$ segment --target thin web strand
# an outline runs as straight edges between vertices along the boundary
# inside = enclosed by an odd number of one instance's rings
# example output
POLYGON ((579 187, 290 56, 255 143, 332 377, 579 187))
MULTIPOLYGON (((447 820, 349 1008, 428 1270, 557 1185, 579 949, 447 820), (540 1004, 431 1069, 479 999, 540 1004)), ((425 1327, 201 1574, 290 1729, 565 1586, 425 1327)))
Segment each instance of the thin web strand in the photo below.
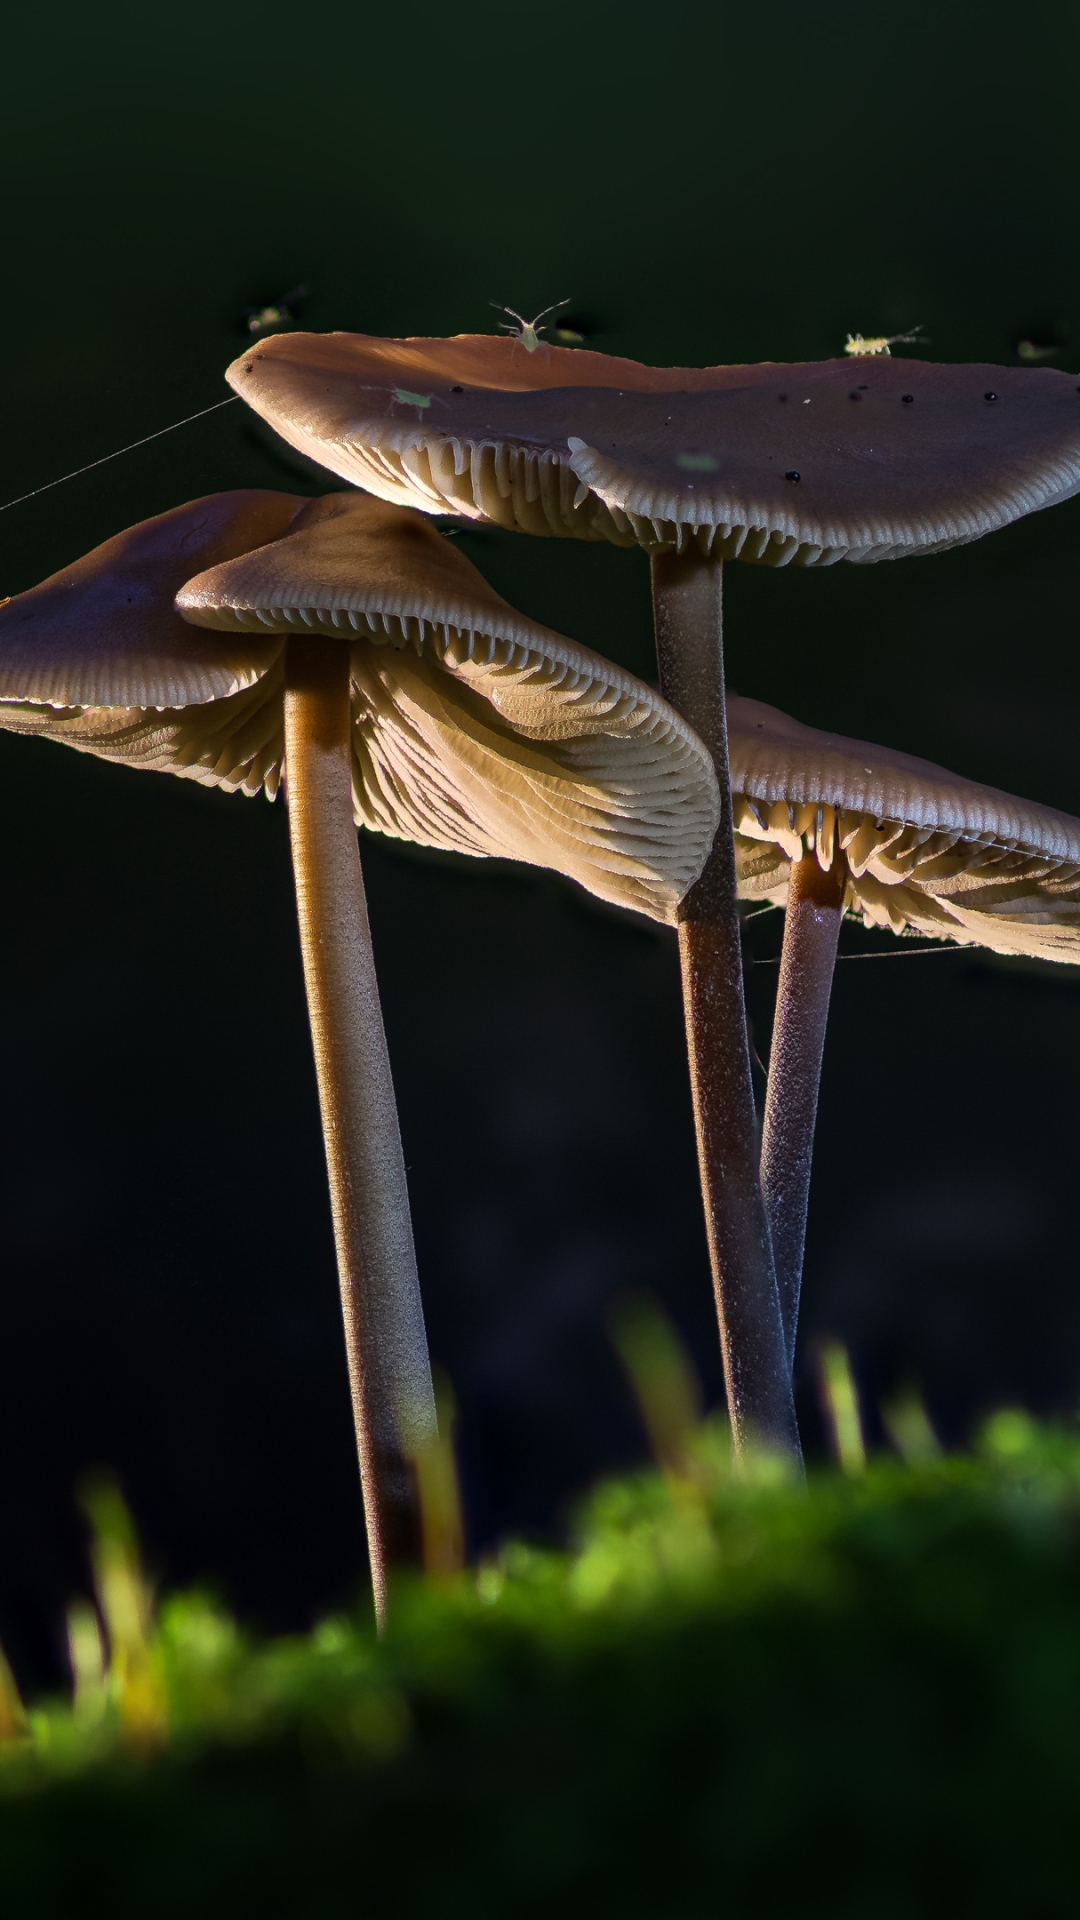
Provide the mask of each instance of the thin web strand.
MULTIPOLYGON (((837 955, 837 963, 844 961, 864 960, 949 954, 971 952, 971 946, 958 944, 940 945, 891 949, 865 953, 837 955)), ((782 955, 768 958, 754 960, 754 966, 779 966, 782 955)))
POLYGON ((240 395, 233 395, 151 434, 41 486, 0 506, 1 513, 106 463, 196 420, 238 401, 240 395))
POLYGON ((943 944, 934 946, 899 948, 895 950, 882 950, 868 953, 842 954, 837 956, 837 960, 865 960, 883 958, 916 957, 920 955, 971 953, 970 946, 958 944, 943 944))

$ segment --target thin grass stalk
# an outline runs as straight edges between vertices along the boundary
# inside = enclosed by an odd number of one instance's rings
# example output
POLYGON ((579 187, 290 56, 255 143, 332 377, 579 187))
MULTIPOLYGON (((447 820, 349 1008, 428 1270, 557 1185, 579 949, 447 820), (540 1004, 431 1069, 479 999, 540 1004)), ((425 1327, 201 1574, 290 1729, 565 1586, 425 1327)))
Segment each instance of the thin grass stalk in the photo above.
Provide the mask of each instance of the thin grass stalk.
POLYGON ((762 1444, 801 1459, 791 1380, 758 1168, 758 1134, 750 1071, 737 900, 722 650, 722 564, 692 548, 681 553, 665 551, 652 559, 654 620, 661 690, 705 742, 713 758, 721 791, 722 815, 711 853, 702 874, 680 906, 678 931, 691 1085, 706 1228, 735 1453, 762 1444))
POLYGON ((303 961, 327 1161, 349 1373, 377 1618, 385 1622, 388 1578, 395 1567, 422 1565, 422 1525, 413 1460, 437 1435, 437 1422, 413 1242, 402 1147, 376 978, 352 802, 349 649, 336 640, 314 635, 287 641, 285 719, 289 822, 303 961))
POLYGON ((831 867, 824 871, 812 852, 791 865, 770 1059, 761 1156, 761 1181, 770 1227, 778 1290, 789 1364, 793 1364, 804 1255, 813 1145, 825 1035, 844 900, 846 863, 838 848, 831 867))

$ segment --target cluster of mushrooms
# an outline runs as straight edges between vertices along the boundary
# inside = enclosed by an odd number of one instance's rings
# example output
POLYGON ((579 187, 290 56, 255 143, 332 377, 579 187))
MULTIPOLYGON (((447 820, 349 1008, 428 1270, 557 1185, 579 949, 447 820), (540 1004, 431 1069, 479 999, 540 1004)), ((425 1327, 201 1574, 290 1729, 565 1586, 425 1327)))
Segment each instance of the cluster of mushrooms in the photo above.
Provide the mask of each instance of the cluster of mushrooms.
POLYGON ((247 794, 286 795, 376 1607, 383 1618, 389 1574, 420 1556, 417 1462, 435 1439, 436 1421, 401 1147, 358 854, 357 826, 433 847, 555 868, 606 900, 677 927, 703 1200, 734 1443, 800 1455, 791 1381, 814 1125, 829 995, 841 919, 1066 962, 1080 960, 1080 820, 972 783, 903 754, 813 730, 754 700, 725 698, 720 608, 724 561, 807 566, 897 558, 960 545, 1080 490, 1080 385, 1062 372, 875 360, 664 370, 591 352, 488 336, 401 340, 295 333, 260 340, 228 369, 235 391, 294 447, 350 484, 318 499, 256 490, 207 496, 134 527, 0 608, 0 727, 247 794), (430 515, 643 548, 650 554, 660 691, 512 609, 431 522, 430 515), (785 933, 763 1134, 753 1101, 741 971, 739 899, 785 906, 785 933))

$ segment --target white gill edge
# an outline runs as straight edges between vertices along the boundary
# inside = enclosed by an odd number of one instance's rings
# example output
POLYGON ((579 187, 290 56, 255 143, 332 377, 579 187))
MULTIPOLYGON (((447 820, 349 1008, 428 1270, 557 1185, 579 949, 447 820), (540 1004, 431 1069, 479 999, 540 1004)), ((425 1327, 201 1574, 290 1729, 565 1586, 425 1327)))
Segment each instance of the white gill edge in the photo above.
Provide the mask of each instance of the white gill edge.
POLYGON ((618 668, 553 631, 510 618, 481 628, 472 624, 468 608, 448 602, 435 617, 417 611, 415 602, 404 594, 377 607, 278 606, 266 608, 232 605, 227 609, 241 629, 276 632, 321 630, 362 637, 378 645, 409 647, 420 657, 428 650, 451 673, 468 666, 490 671, 506 684, 532 685, 558 694, 561 703, 583 717, 596 708, 599 727, 635 728, 644 733, 676 741, 702 767, 712 768, 707 751, 685 721, 661 696, 618 668))
MULTIPOLYGON (((624 485, 596 449, 572 435, 568 440, 569 469, 578 482, 572 499, 567 495, 562 518, 579 523, 590 496, 609 517, 613 531, 647 546, 683 546, 695 539, 709 552, 723 545, 725 558, 768 559, 770 564, 831 565, 842 559, 859 564, 945 550, 971 541, 1051 503, 1058 504, 1080 492, 1080 459, 1060 455, 1039 474, 955 517, 947 528, 914 515, 901 527, 814 528, 764 507, 748 527, 737 503, 728 502, 719 514, 700 493, 690 502, 687 492, 669 492, 660 502, 624 485)), ((383 423, 359 422, 328 440, 302 425, 282 422, 264 415, 277 433, 301 453, 389 501, 433 513, 447 511, 484 518, 482 464, 485 453, 493 454, 499 493, 510 500, 506 462, 516 454, 531 465, 562 464, 554 454, 489 439, 469 441, 390 417, 383 423), (432 459, 440 466, 450 449, 456 476, 470 475, 472 500, 442 489, 432 459)), ((257 394, 248 403, 262 413, 257 394)), ((536 499, 530 479, 524 491, 536 499)))
POLYGON ((161 673, 153 674, 115 670, 112 677, 88 664, 80 673, 58 667, 35 674, 33 690, 27 694, 0 693, 0 707, 46 707, 55 713, 140 710, 147 713, 177 712, 206 707, 258 686, 275 663, 271 659, 260 669, 192 667, 178 669, 175 679, 161 673))
POLYGON ((1080 863, 1080 822, 1051 814, 1040 837, 1038 820, 1030 823, 1035 832, 1019 829, 1014 835, 994 828, 978 828, 963 819, 943 817, 942 807, 933 822, 912 817, 915 809, 901 815, 815 798, 796 800, 771 799, 742 787, 733 791, 736 809, 744 806, 759 827, 756 835, 743 814, 744 826, 736 820, 735 829, 767 842, 783 831, 789 838, 801 837, 811 852, 829 846, 832 832, 838 831, 842 850, 846 853, 861 834, 872 833, 875 845, 868 858, 881 854, 905 834, 919 833, 922 843, 941 837, 936 855, 942 855, 960 843, 990 852, 1017 853, 1029 859, 1044 859, 1057 867, 1080 863), (816 825, 798 817, 809 813, 817 816, 816 825), (836 825, 830 828, 827 817, 831 815, 836 825))
POLYGON ((1059 456, 1047 462, 1038 478, 1012 482, 1003 492, 991 494, 951 516, 947 526, 926 515, 912 514, 900 522, 882 526, 866 520, 844 527, 821 525, 762 506, 741 513, 738 502, 710 495, 706 480, 692 501, 686 489, 656 493, 624 477, 617 466, 585 442, 572 436, 568 442, 574 474, 612 511, 618 510, 633 520, 657 521, 699 534, 715 529, 712 538, 728 538, 741 523, 750 522, 745 539, 729 557, 760 560, 771 543, 782 549, 773 564, 787 564, 797 553, 806 565, 842 557, 863 562, 941 550, 975 540, 1049 504, 1062 502, 1080 492, 1080 460, 1059 456), (817 562, 810 555, 815 547, 821 551, 817 562))

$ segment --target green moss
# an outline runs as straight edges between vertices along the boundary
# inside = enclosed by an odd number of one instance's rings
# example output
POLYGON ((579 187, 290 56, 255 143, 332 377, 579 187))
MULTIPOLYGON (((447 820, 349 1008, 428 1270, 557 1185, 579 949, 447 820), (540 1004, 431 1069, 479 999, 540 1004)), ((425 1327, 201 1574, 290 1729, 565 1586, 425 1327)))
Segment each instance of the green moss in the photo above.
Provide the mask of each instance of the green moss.
POLYGON ((864 1476, 817 1472, 804 1492, 769 1464, 734 1484, 719 1443, 700 1435, 681 1478, 650 1475, 604 1488, 583 1517, 577 1549, 565 1555, 514 1547, 473 1577, 400 1588, 385 1641, 352 1620, 330 1621, 308 1639, 257 1644, 200 1596, 173 1598, 149 1619, 131 1543, 100 1509, 97 1577, 114 1651, 104 1680, 84 1651, 79 1702, 38 1706, 0 1750, 0 1913, 21 1915, 198 1916, 421 1914, 526 1920, 553 1913, 691 1920, 710 1915, 829 1917, 1062 1913, 1071 1900, 1080 1780, 1080 1439, 1001 1415, 975 1458, 872 1461, 864 1476), (127 1624, 122 1659, 109 1607, 127 1624))

